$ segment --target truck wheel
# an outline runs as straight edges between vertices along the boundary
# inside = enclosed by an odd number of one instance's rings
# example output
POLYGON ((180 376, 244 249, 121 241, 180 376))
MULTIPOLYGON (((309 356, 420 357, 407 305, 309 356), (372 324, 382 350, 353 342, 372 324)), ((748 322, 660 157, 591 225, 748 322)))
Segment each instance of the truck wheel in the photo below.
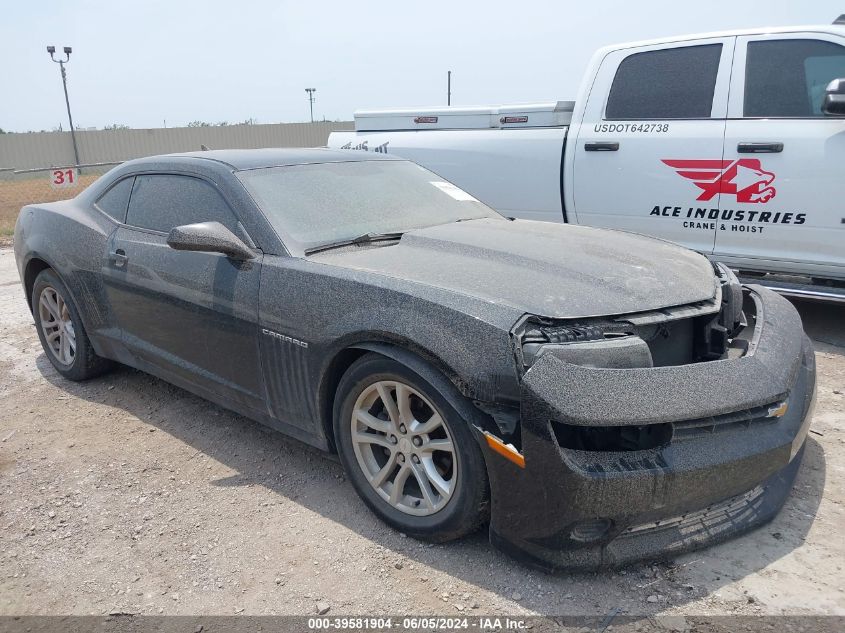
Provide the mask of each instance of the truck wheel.
POLYGON ((64 284, 51 269, 43 270, 36 278, 33 287, 31 301, 36 328, 41 343, 47 357, 58 372, 64 377, 74 381, 86 380, 107 371, 111 366, 111 362, 96 355, 91 345, 70 293, 64 284))
POLYGON ((456 539, 477 529, 487 519, 489 491, 484 459, 468 425, 450 404, 447 397, 440 389, 447 390, 448 381, 437 388, 400 363, 376 354, 367 354, 355 362, 341 379, 337 392, 334 427, 340 459, 349 478, 359 495, 375 514, 394 528, 413 537, 438 542, 456 539))

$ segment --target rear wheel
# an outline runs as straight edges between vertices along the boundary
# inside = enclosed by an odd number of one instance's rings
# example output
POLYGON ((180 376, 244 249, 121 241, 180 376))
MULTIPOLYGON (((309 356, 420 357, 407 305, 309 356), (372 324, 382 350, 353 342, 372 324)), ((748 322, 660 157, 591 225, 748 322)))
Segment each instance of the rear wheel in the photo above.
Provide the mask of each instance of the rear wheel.
POLYGON ((450 385, 444 378, 436 387, 400 363, 374 354, 368 354, 354 363, 341 380, 337 393, 338 403, 335 418, 335 434, 342 463, 356 491, 373 511, 388 524, 409 535, 428 540, 443 541, 460 537, 476 529, 487 518, 488 486, 483 457, 468 425, 448 401, 458 394, 448 393, 450 385))
POLYGON ((71 380, 80 381, 99 375, 111 367, 111 363, 107 360, 97 356, 92 347, 68 289, 52 270, 48 269, 41 272, 35 279, 31 298, 35 323, 39 338, 46 355, 57 371, 63 376, 71 380))

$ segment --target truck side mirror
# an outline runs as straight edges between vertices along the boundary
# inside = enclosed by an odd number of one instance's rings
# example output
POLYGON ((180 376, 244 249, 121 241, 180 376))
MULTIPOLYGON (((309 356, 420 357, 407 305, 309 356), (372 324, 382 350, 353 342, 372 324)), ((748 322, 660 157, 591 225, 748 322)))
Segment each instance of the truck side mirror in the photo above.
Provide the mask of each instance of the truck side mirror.
POLYGON ((830 82, 827 87, 822 107, 823 114, 830 116, 845 116, 845 78, 838 78, 830 82))

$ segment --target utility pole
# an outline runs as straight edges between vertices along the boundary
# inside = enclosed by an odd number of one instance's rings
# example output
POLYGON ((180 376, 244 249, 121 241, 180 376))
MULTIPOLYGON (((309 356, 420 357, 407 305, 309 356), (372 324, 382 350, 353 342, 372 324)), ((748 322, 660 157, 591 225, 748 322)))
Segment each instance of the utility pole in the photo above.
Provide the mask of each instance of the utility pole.
POLYGON ((316 88, 306 88, 305 90, 308 94, 309 103, 310 107, 310 119, 312 123, 314 122, 313 113, 313 104, 315 100, 314 93, 316 92, 316 88))
POLYGON ((76 166, 80 164, 79 152, 75 135, 75 130, 72 118, 68 95, 65 63, 69 62, 69 58, 73 48, 66 46, 63 49, 66 59, 55 59, 55 46, 47 46, 47 52, 50 54, 51 60, 59 64, 60 68, 68 116, 76 166))
POLYGON ((452 71, 450 70, 448 71, 447 72, 447 105, 450 106, 451 104, 451 77, 452 71))

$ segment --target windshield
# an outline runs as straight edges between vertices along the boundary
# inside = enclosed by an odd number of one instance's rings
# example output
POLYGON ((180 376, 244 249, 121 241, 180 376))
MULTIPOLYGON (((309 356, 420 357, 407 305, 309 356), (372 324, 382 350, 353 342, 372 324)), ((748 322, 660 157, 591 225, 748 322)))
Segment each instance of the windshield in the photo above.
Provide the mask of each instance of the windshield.
POLYGON ((497 213, 465 192, 431 172, 411 162, 377 160, 284 166, 241 171, 236 174, 293 254, 301 254, 306 249, 371 233, 376 234, 398 232, 468 219, 500 217, 497 213))

